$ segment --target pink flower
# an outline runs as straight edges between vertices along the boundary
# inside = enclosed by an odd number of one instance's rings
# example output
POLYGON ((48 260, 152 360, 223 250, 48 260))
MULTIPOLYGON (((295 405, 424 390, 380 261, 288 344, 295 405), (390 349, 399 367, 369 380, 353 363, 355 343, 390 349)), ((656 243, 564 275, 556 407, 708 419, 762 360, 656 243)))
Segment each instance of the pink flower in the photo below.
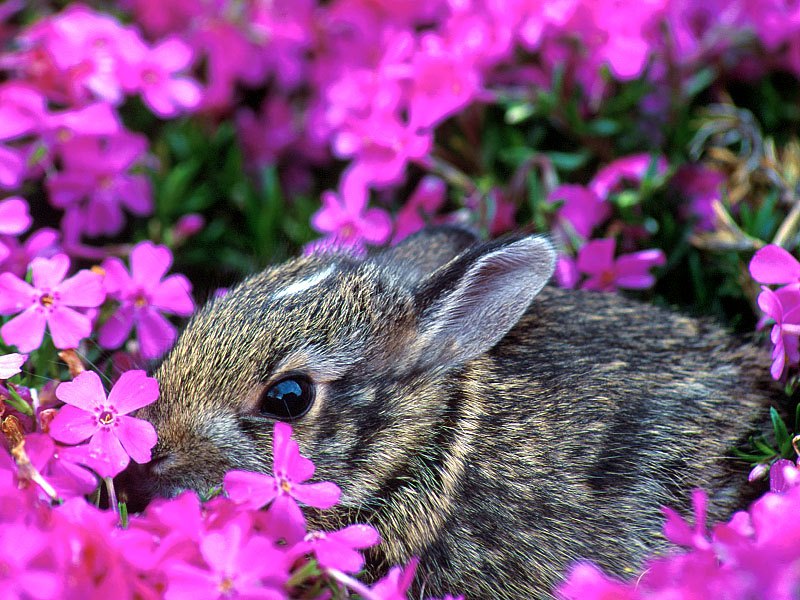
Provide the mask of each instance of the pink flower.
POLYGON ((392 244, 398 243, 410 235, 422 229, 445 202, 446 185, 443 180, 435 176, 426 175, 419 183, 401 210, 397 214, 395 225, 395 231, 392 244))
POLYGON ((800 262, 784 249, 771 243, 757 251, 751 260, 749 267, 750 275, 758 282, 764 284, 787 284, 800 282, 800 262))
POLYGON ((107 397, 99 377, 92 371, 86 371, 77 376, 73 381, 60 384, 56 390, 57 397, 69 406, 62 407, 50 426, 50 434, 54 439, 69 444, 75 444, 90 438, 89 449, 97 453, 98 461, 89 465, 105 478, 115 476, 126 468, 131 458, 139 464, 148 462, 151 456, 150 451, 157 441, 155 429, 149 422, 128 416, 128 413, 154 402, 158 395, 158 384, 155 379, 147 377, 144 371, 136 370, 124 373, 113 387, 107 397))
POLYGON ((87 316, 68 307, 93 308, 99 306, 105 298, 101 276, 88 270, 82 270, 68 279, 64 279, 71 263, 65 254, 59 254, 50 259, 36 257, 31 264, 33 286, 11 273, 0 274, 0 314, 7 315, 23 312, 0 327, 0 333, 6 343, 15 345, 23 352, 28 352, 40 347, 44 335, 45 327, 49 327, 56 348, 74 348, 91 333, 91 321, 87 316))
POLYGON ((622 582, 609 577, 593 564, 581 562, 572 567, 568 573, 566 579, 556 590, 556 596, 561 600, 635 600, 640 597, 634 589, 622 582))
POLYGON ((654 158, 649 154, 637 154, 620 158, 600 169, 590 183, 589 187, 599 198, 605 200, 623 181, 642 182, 653 164, 655 175, 662 175, 667 171, 668 165, 663 157, 654 158))
POLYGON ((611 211, 608 203, 602 199, 591 189, 579 185, 565 184, 554 189, 548 197, 548 203, 563 201, 563 205, 558 209, 557 218, 557 229, 567 235, 565 242, 569 239, 569 233, 573 232, 583 239, 589 238, 593 230, 610 216, 611 211))
POLYGON ((10 353, 12 354, 0 355, 0 380, 5 380, 10 378, 21 371, 22 366, 28 358, 27 354, 10 353))
POLYGON ((3 523, 0 529, 0 563, 4 567, 0 574, 0 586, 4 598, 31 598, 38 600, 60 597, 62 593, 62 579, 53 566, 47 567, 48 561, 39 560, 42 555, 48 553, 52 542, 43 530, 20 523, 3 523))
POLYGON ((555 275, 556 280, 559 286, 568 289, 574 289, 580 279, 580 275, 577 269, 576 261, 571 257, 564 255, 559 255, 556 262, 555 275))
POLYGON ((374 584, 370 589, 373 598, 383 600, 407 600, 407 595, 413 581, 418 563, 418 559, 413 558, 404 569, 397 566, 390 569, 387 575, 374 584))
POLYGON ((291 556, 299 556, 313 551, 320 566, 324 568, 330 568, 349 573, 358 573, 364 565, 364 559, 359 550, 379 544, 380 538, 378 533, 372 526, 356 524, 335 532, 325 532, 317 531, 308 533, 303 540, 292 547, 290 552, 291 556))
POLYGON ((774 493, 783 493, 800 483, 800 472, 796 463, 786 459, 781 458, 774 462, 769 468, 770 482, 770 491, 774 493))
POLYGON ((182 275, 175 274, 163 279, 172 262, 172 256, 168 248, 145 241, 136 245, 130 253, 131 270, 130 275, 122 262, 116 258, 109 258, 102 264, 106 272, 105 284, 109 297, 121 302, 119 308, 99 330, 99 343, 106 348, 116 348, 123 344, 135 325, 142 356, 147 359, 157 358, 165 353, 174 343, 177 333, 176 329, 161 313, 189 316, 195 308, 191 295, 191 283, 182 275))
POLYGON ((144 101, 156 115, 166 118, 174 116, 183 110, 196 108, 201 102, 201 91, 199 85, 193 80, 187 77, 176 77, 176 73, 185 69, 191 64, 193 57, 193 50, 182 41, 173 37, 163 41, 153 48, 148 50, 141 60, 133 64, 128 72, 123 77, 123 84, 128 91, 140 90, 144 101))
POLYGON ((200 553, 208 568, 203 568, 181 561, 166 566, 168 586, 165 595, 166 600, 182 600, 186 598, 220 599, 234 597, 255 599, 259 598, 281 600, 286 597, 281 586, 288 576, 288 566, 281 551, 275 548, 269 539, 256 535, 249 535, 241 521, 237 519, 229 523, 222 529, 205 534, 200 543, 200 553))
POLYGON ((327 233, 339 240, 343 245, 361 247, 363 243, 382 244, 388 239, 391 232, 391 218, 384 210, 375 208, 367 210, 368 192, 365 181, 350 170, 342 175, 340 195, 333 192, 324 192, 322 196, 322 208, 313 215, 311 221, 312 226, 320 232, 327 233))
POLYGON ((759 307, 767 317, 775 321, 770 336, 773 345, 771 375, 776 380, 780 379, 787 367, 800 365, 800 286, 790 285, 782 288, 775 292, 763 285, 757 300, 759 307))
POLYGON ((65 499, 84 496, 94 491, 98 483, 96 477, 88 470, 82 466, 87 463, 87 450, 85 446, 68 447, 56 445, 49 435, 34 433, 25 437, 26 450, 33 464, 47 481, 53 486, 60 498, 65 499))
POLYGON ((67 141, 60 147, 65 170, 52 176, 46 181, 50 197, 55 206, 66 210, 64 229, 66 237, 75 242, 82 233, 90 236, 111 235, 118 233, 124 224, 123 206, 136 215, 146 215, 152 211, 151 191, 147 178, 141 174, 134 174, 129 172, 146 154, 147 142, 142 136, 125 133, 106 138, 80 136, 67 141))
POLYGON ((0 201, 0 234, 17 235, 25 231, 30 225, 32 221, 29 212, 29 208, 27 202, 23 199, 19 197, 11 197, 4 200, 0 201))
POLYGON ((698 550, 707 550, 711 547, 706 526, 706 511, 708 499, 704 491, 696 488, 692 493, 692 501, 695 517, 695 524, 693 528, 673 509, 666 506, 662 509, 666 517, 664 528, 664 536, 673 543, 698 550))
POLYGON ((0 246, 4 246, 9 253, 4 258, 0 259, 0 272, 8 271, 20 277, 24 277, 31 262, 37 257, 50 258, 59 252, 59 232, 51 228, 41 228, 29 234, 24 243, 20 243, 16 237, 6 236, 0 238, 0 246))
POLYGON ((614 254, 616 243, 614 239, 601 239, 590 241, 580 249, 577 259, 577 269, 590 277, 582 284, 582 288, 601 291, 611 291, 619 287, 630 289, 645 289, 651 287, 655 282, 655 277, 648 272, 652 267, 665 265, 666 259, 664 253, 656 249, 621 255, 615 261, 614 254))
POLYGON ((224 478, 224 489, 231 499, 245 508, 257 509, 281 497, 290 498, 316 508, 327 509, 337 503, 341 492, 333 482, 323 482, 308 484, 304 483, 313 476, 315 469, 312 461, 300 455, 298 444, 291 439, 292 427, 286 423, 276 421, 273 432, 273 446, 274 476, 244 471, 229 471, 224 478))

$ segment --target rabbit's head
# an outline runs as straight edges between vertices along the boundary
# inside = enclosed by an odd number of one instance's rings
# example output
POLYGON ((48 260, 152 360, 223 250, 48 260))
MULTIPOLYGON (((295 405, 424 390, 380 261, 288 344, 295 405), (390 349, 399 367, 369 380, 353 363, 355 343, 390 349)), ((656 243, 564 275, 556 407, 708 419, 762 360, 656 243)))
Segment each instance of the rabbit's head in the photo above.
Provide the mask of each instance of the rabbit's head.
POLYGON ((160 384, 161 398, 139 414, 156 425, 159 437, 152 463, 140 470, 135 485, 144 496, 173 495, 186 487, 203 492, 220 483, 227 469, 242 469, 272 473, 272 425, 277 419, 291 423, 302 453, 316 462, 316 479, 332 480, 342 488, 342 507, 359 513, 377 506, 393 493, 402 493, 405 475, 414 462, 452 433, 447 421, 456 407, 452 406, 453 373, 494 346, 512 328, 553 273, 555 254, 548 240, 528 235, 479 244, 472 235, 458 228, 440 228, 422 232, 394 248, 365 259, 333 254, 294 259, 253 276, 199 310, 155 374, 160 384))

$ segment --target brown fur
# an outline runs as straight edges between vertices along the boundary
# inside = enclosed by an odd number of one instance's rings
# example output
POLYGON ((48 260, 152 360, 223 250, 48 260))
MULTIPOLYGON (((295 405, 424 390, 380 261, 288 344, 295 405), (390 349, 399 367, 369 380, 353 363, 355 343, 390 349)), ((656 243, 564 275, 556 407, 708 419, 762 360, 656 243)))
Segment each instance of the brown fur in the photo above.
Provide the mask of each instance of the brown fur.
MULTIPOLYGON (((692 486, 710 490, 712 519, 724 517, 740 505, 741 472, 733 475, 727 450, 742 440, 777 392, 766 375, 768 356, 707 323, 617 296, 544 287, 512 329, 494 346, 453 365, 472 326, 486 322, 497 309, 494 305, 445 344, 436 327, 443 304, 465 280, 485 272, 492 285, 513 240, 487 245, 453 258, 473 241, 463 230, 443 229, 421 233, 398 249, 364 261, 341 256, 295 259, 251 277, 223 297, 212 301, 197 314, 157 372, 162 398, 143 412, 160 433, 154 463, 139 472, 129 494, 146 498, 192 488, 203 491, 219 483, 228 468, 271 472, 271 421, 258 413, 259 394, 284 373, 303 372, 314 380, 318 395, 309 413, 292 424, 302 452, 316 462, 318 480, 333 480, 344 490, 340 507, 309 515, 315 527, 334 527, 358 521, 374 523, 384 540, 369 556, 369 570, 375 577, 388 566, 420 555, 419 590, 425 594, 464 593, 470 598, 546 597, 570 562, 584 556, 621 575, 632 573, 646 554, 662 545, 660 505, 685 506, 692 486), (334 265, 331 275, 304 292, 272 299, 279 290, 334 265), (487 260, 485 271, 469 270, 481 260, 487 260)), ((464 319, 462 312, 445 311, 448 319, 464 319)), ((482 303, 483 287, 469 299, 482 303)))

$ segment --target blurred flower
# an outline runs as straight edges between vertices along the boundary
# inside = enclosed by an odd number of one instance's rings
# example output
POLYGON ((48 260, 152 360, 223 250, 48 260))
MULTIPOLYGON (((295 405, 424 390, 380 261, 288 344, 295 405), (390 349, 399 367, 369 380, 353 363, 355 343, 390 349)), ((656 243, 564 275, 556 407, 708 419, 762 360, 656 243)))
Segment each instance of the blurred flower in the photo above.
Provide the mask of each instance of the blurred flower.
POLYGON ((184 240, 195 235, 201 231, 205 225, 205 218, 201 215, 197 213, 191 213, 183 215, 179 218, 174 227, 173 232, 177 240, 184 240))
POLYGON ((38 433, 33 433, 25 437, 25 446, 32 463, 57 492, 60 498, 65 499, 76 497, 82 497, 94 491, 98 484, 96 477, 84 466, 87 462, 87 450, 85 446, 68 447, 55 444, 51 436, 38 433))
POLYGON ((0 236, 0 244, 6 248, 7 252, 5 258, 0 258, 0 272, 8 271, 20 277, 24 277, 31 262, 37 257, 49 258, 60 251, 58 244, 59 238, 59 232, 50 228, 41 228, 30 233, 24 243, 20 243, 16 237, 8 236, 0 236))
POLYGON ((787 286, 775 292, 763 285, 762 290, 757 299, 758 305, 765 315, 774 321, 770 337, 773 344, 771 374, 775 380, 780 380, 787 367, 800 365, 800 289, 796 286, 787 286))
POLYGON ((88 270, 82 270, 65 280, 70 263, 69 258, 62 253, 50 258, 35 258, 31 264, 33 286, 9 272, 0 274, 0 314, 7 315, 23 312, 2 326, 0 333, 7 344, 16 345, 21 352, 33 351, 41 345, 46 325, 49 327, 55 347, 61 349, 77 347, 81 340, 89 336, 92 328, 90 319, 85 315, 68 307, 92 308, 99 306, 105 298, 101 276, 88 270))
POLYGON ((144 371, 137 370, 124 373, 112 388, 107 398, 99 377, 92 371, 84 371, 71 382, 64 382, 57 387, 56 396, 68 405, 62 407, 50 425, 50 434, 54 439, 69 444, 75 444, 91 438, 88 448, 97 453, 100 459, 88 464, 103 477, 113 477, 125 469, 131 459, 140 464, 150 461, 150 451, 157 441, 155 429, 149 422, 128 416, 128 413, 154 402, 158 396, 158 384, 155 379, 147 377, 144 371))
POLYGON ((696 520, 693 528, 673 509, 668 507, 662 508, 666 518, 664 526, 664 536, 675 544, 700 550, 708 550, 711 546, 706 528, 706 512, 708 500, 707 496, 703 490, 697 489, 692 492, 692 503, 696 520))
POLYGON ((66 211, 62 229, 68 241, 76 241, 84 234, 92 237, 118 234, 124 224, 123 206, 136 215, 148 215, 153 209, 149 182, 143 174, 130 173, 131 169, 145 157, 148 143, 144 137, 127 133, 120 134, 104 138, 84 136, 74 137, 63 144, 60 151, 64 165, 64 170, 47 178, 47 186, 53 205, 66 211))
POLYGON ((12 354, 0 355, 0 380, 5 380, 20 372, 22 366, 28 358, 27 354, 10 353, 12 354))
POLYGON ((56 571, 53 561, 42 561, 37 558, 47 552, 51 542, 50 537, 43 530, 20 523, 4 523, 0 529, 0 564, 4 566, 0 579, 3 595, 7 598, 31 598, 39 600, 61 597, 63 581, 56 571))
POLYGON ((395 225, 395 231, 392 244, 398 243, 410 235, 422 229, 430 220, 445 202, 446 186, 445 182, 436 176, 426 175, 419 183, 397 215, 395 225))
POLYGON ((781 284, 800 283, 800 262, 784 249, 774 244, 769 244, 756 252, 749 265, 750 275, 758 282, 764 284, 781 284))
POLYGON ((579 281, 580 277, 575 260, 569 256, 559 255, 556 262, 555 275, 557 283, 561 287, 569 289, 574 289, 579 281))
POLYGON ((109 297, 120 302, 120 306, 99 330, 99 343, 106 348, 113 349, 123 344, 135 325, 142 355, 146 360, 160 357, 171 347, 177 337, 177 330, 161 313, 189 316, 195 308, 191 295, 191 283, 182 275, 176 274, 163 279, 172 262, 172 255, 168 248, 145 241, 136 245, 130 253, 131 270, 129 274, 122 261, 114 257, 107 259, 102 266, 106 273, 104 282, 109 297))
POLYGON ((722 187, 726 180, 725 173, 699 165, 690 165, 680 168, 672 180, 675 185, 689 200, 689 207, 682 207, 681 213, 686 218, 697 218, 697 228, 707 231, 713 231, 715 224, 715 218, 712 205, 715 200, 720 200, 722 195, 722 187))
POLYGON ((275 548, 269 539, 256 535, 248 535, 240 520, 234 520, 219 530, 208 533, 200 541, 200 552, 208 568, 203 568, 181 561, 174 562, 167 567, 168 586, 165 595, 166 600, 182 600, 186 598, 216 598, 237 597, 281 600, 286 597, 281 586, 288 577, 288 568, 281 551, 275 548))
POLYGON ((589 188, 601 199, 606 200, 609 194, 613 192, 625 181, 638 183, 643 180, 652 166, 656 175, 662 175, 667 171, 668 163, 664 157, 654 157, 649 154, 636 154, 617 159, 600 169, 590 183, 589 188))
POLYGON ((363 243, 378 244, 384 243, 389 238, 391 231, 391 218, 384 210, 375 208, 367 209, 368 191, 365 182, 351 170, 342 175, 340 194, 328 191, 322 194, 322 208, 312 216, 311 223, 314 228, 335 238, 344 245, 360 247, 363 243))
POLYGON ((637 600, 641 597, 626 584, 607 576, 596 565, 581 562, 576 564, 570 569, 564 582, 556 589, 556 596, 561 600, 637 600))
POLYGON ((782 458, 775 461, 769 468, 770 480, 770 491, 774 493, 782 493, 795 486, 800 482, 800 472, 796 463, 782 458))
POLYGON ((557 213, 556 231, 564 238, 564 243, 568 242, 570 238, 568 234, 573 232, 583 239, 589 238, 593 230, 610 216, 611 212, 609 204, 596 194, 594 190, 580 185, 566 184, 559 186, 552 191, 546 200, 550 203, 564 201, 557 213))
POLYGON ((659 249, 648 250, 622 255, 614 259, 614 254, 616 243, 614 239, 600 239, 590 241, 582 247, 578 254, 577 261, 577 269, 590 277, 580 286, 586 289, 605 291, 612 291, 618 287, 630 289, 645 289, 651 287, 655 282, 655 277, 649 272, 652 267, 665 265, 666 259, 664 253, 659 249))
POLYGON ((407 600, 407 595, 413 581, 419 560, 414 557, 405 568, 397 567, 392 567, 386 575, 372 586, 370 590, 374 598, 382 600, 407 600))
POLYGON ((17 235, 25 231, 31 224, 32 220, 29 213, 29 208, 27 202, 23 199, 19 197, 11 197, 0 201, 0 234, 17 235))

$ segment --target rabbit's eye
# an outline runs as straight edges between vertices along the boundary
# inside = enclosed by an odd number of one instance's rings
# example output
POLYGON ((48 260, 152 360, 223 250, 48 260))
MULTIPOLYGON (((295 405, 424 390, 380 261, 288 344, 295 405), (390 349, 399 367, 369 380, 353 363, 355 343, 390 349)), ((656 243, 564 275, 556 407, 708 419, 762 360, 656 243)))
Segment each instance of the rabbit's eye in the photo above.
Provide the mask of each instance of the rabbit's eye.
POLYGON ((314 383, 306 376, 301 374, 292 374, 274 383, 261 394, 259 405, 261 415, 275 418, 279 420, 288 421, 296 420, 304 415, 312 405, 315 395, 314 383))

